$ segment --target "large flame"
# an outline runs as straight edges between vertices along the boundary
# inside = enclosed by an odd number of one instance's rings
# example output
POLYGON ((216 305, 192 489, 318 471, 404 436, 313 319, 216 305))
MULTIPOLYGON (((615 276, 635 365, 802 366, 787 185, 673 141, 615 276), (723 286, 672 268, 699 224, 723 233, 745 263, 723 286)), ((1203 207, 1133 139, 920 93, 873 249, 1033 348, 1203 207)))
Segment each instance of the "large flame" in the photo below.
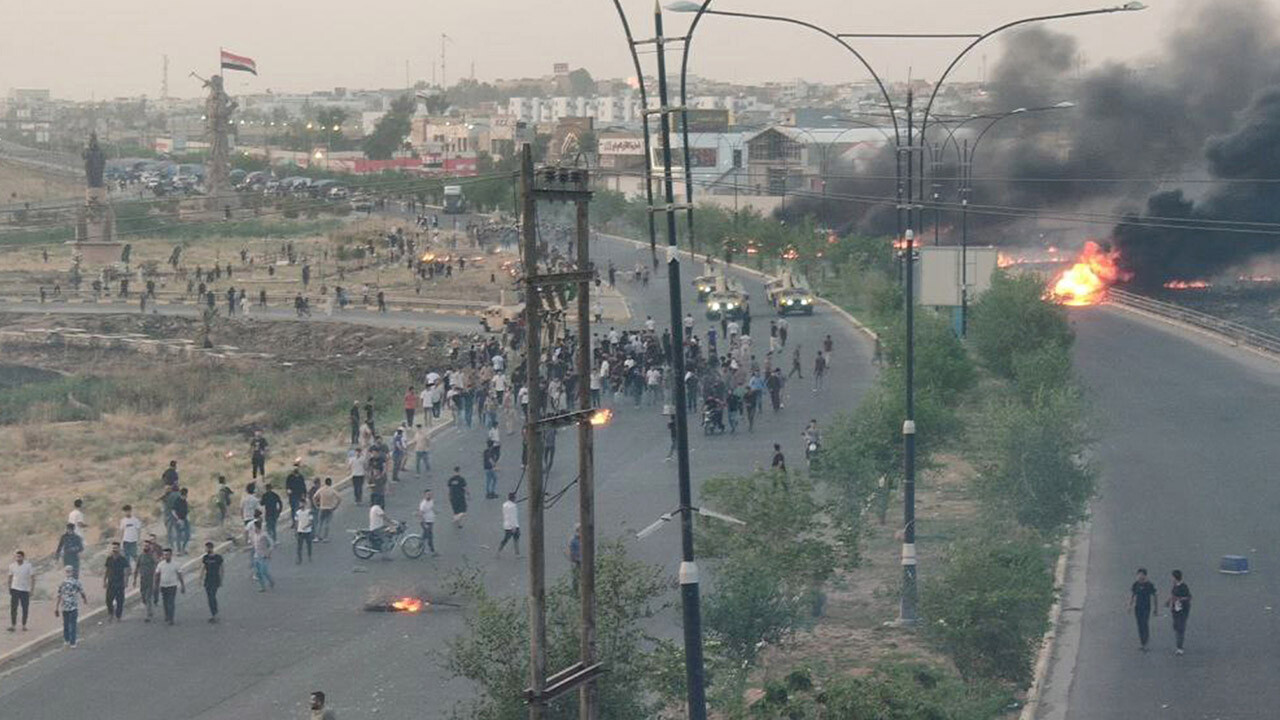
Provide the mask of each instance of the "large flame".
POLYGON ((1072 306, 1086 306, 1101 303, 1106 297, 1108 288, 1116 282, 1129 279, 1129 274, 1120 269, 1118 263, 1119 251, 1105 251, 1095 241, 1088 241, 1074 264, 1055 277, 1049 286, 1048 298, 1060 304, 1072 306))
POLYGON ((415 613, 421 611, 424 604, 422 600, 418 598, 408 597, 403 597, 392 602, 391 606, 394 610, 415 613))

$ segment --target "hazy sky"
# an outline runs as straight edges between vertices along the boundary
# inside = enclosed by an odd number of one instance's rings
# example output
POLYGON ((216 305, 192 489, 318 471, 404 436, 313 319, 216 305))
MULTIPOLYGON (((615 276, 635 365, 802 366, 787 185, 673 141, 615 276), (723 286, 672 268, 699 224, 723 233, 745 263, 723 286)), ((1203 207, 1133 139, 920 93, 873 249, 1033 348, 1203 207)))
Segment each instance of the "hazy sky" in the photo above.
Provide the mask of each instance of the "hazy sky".
MULTIPOLYGON (((233 94, 265 91, 292 92, 335 87, 403 87, 407 59, 413 79, 429 79, 440 55, 440 33, 449 34, 448 75, 451 80, 472 71, 482 80, 543 75, 558 61, 585 67, 598 77, 634 75, 612 0, 219 0, 215 2, 126 0, 90 5, 82 0, 0 0, 0 16, 8 20, 0 36, 0 94, 14 87, 50 88, 56 96, 84 99, 160 93, 162 54, 170 56, 169 92, 178 97, 199 95, 199 84, 186 74, 215 72, 219 46, 256 59, 260 76, 232 72, 229 86, 233 94)), ((714 8, 787 14, 845 32, 980 32, 1008 20, 1030 15, 1104 7, 1124 0, 773 0, 715 0, 714 8)), ((840 48, 806 31, 753 21, 709 16, 699 28, 690 71, 707 77, 746 82, 803 78, 826 81, 863 78, 840 48)), ((1054 27, 1077 37, 1090 67, 1110 58, 1130 58, 1150 52, 1156 41, 1178 18, 1189 0, 1147 0, 1149 10, 1056 22, 1054 27)), ((961 45, 957 40, 863 40, 859 46, 887 79, 904 79, 910 66, 915 77, 934 78, 961 45)), ((638 37, 652 34, 652 0, 622 0, 638 37)), ((977 49, 955 78, 978 79, 984 51, 977 49)), ((681 33, 691 15, 667 13, 668 33, 681 33)), ((993 66, 1000 46, 994 39, 984 50, 993 66)))

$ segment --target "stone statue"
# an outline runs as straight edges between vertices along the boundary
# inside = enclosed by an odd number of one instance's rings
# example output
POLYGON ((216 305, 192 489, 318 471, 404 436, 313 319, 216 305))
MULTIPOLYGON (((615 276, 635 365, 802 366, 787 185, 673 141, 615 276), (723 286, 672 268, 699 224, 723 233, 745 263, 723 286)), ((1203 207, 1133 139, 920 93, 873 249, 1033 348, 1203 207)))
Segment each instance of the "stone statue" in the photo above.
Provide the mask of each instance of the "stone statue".
POLYGON ((82 154, 84 160, 87 182, 87 186, 91 188, 104 188, 105 155, 100 147, 96 132, 90 134, 89 144, 82 154))

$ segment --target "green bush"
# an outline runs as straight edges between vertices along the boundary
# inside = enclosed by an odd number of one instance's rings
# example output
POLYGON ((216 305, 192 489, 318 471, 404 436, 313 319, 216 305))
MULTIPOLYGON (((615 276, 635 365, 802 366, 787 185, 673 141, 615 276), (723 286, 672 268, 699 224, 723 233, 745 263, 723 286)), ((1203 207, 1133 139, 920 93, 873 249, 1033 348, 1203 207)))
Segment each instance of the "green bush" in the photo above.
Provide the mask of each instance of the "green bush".
POLYGON ((1047 611, 1055 596, 1047 552, 1039 535, 1004 525, 994 527, 982 536, 961 542, 950 549, 941 574, 924 584, 922 607, 928 633, 953 659, 962 676, 968 680, 983 679, 1002 680, 1026 687, 1032 677, 1034 657, 1047 624, 1047 611))
POLYGON ((1015 353, 1012 359, 1012 375, 1015 389, 1024 400, 1028 401, 1045 392, 1050 392, 1068 387, 1071 382, 1071 359, 1068 349, 1060 345, 1050 344, 1041 347, 1015 353))
POLYGON ((802 684, 797 686, 789 676, 786 682, 774 681, 768 684, 764 696, 750 708, 749 717, 764 720, 911 720, 987 720, 1001 715, 1013 701, 1010 693, 995 683, 981 681, 966 683, 943 669, 921 663, 882 663, 868 676, 834 678, 814 690, 802 684))
POLYGON ((1074 341, 1064 308, 1044 300, 1044 281, 1035 275, 1012 275, 998 271, 992 279, 992 285, 971 307, 968 336, 982 361, 996 374, 1009 378, 1014 376, 1013 358, 1019 354, 1053 345, 1068 349, 1074 341))

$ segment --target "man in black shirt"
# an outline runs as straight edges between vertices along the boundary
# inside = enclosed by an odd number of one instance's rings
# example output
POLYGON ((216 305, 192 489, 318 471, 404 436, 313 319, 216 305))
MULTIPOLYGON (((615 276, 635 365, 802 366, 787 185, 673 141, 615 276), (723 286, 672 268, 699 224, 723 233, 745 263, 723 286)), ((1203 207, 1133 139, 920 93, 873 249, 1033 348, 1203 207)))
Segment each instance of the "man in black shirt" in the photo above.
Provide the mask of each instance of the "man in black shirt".
POLYGON ((177 464, 176 460, 172 460, 162 474, 162 484, 165 486, 177 486, 179 482, 179 476, 177 470, 177 464))
POLYGON ((186 548, 191 536, 189 520, 188 488, 182 488, 177 496, 173 501, 171 511, 174 521, 176 544, 176 551, 178 555, 186 555, 186 548))
POLYGON ((1135 614, 1140 642, 1140 648, 1143 652, 1147 651, 1147 646, 1149 639, 1149 618, 1158 614, 1156 601, 1157 597, 1157 590, 1153 583, 1149 581, 1146 568, 1138 568, 1136 579, 1132 585, 1129 607, 1135 614))
POLYGON ((1182 571, 1174 569, 1172 573, 1174 583, 1170 595, 1165 604, 1170 608, 1176 639, 1176 655, 1182 655, 1186 625, 1190 610, 1192 597, 1187 585, 1183 580, 1182 571))
POLYGON ((455 526, 460 528, 467 511, 467 482, 460 474, 460 467, 454 466, 453 474, 447 481, 448 493, 455 526))
POLYGON ((220 587, 222 579, 223 557, 214 552, 214 544, 210 542, 205 542, 205 553, 201 559, 201 578, 206 594, 210 614, 209 623, 216 623, 218 613, 217 592, 220 587))
POLYGON ((296 525, 296 515, 299 509, 303 504, 307 494, 307 484, 300 467, 300 458, 294 461, 292 469, 286 478, 285 486, 291 514, 291 519, 296 525))
POLYGON ((262 435, 261 430, 256 430, 250 442, 252 477, 256 479, 260 475, 265 478, 265 458, 269 443, 262 435))
POLYGON ((122 615, 125 591, 130 568, 130 561, 121 551, 121 546, 119 542, 112 542, 110 553, 105 561, 104 584, 108 622, 120 620, 122 615))
POLYGON ((263 510, 267 531, 273 542, 276 541, 276 530, 278 519, 282 511, 283 503, 279 495, 275 493, 270 483, 265 484, 265 490, 260 500, 263 510))
POLYGON ((786 472, 785 459, 779 444, 774 444, 774 453, 771 462, 771 468, 780 470, 784 473, 786 472))

